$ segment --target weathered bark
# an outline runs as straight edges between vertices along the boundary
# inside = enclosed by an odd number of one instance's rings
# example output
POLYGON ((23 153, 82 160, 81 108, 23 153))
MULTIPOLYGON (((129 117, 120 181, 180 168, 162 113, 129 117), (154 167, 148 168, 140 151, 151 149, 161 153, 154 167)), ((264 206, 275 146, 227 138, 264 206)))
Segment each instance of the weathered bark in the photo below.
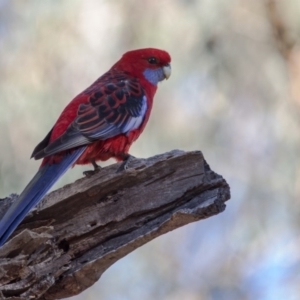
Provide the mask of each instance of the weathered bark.
MULTIPOLYGON (((103 168, 100 172, 89 178, 83 178, 49 194, 37 210, 33 211, 22 223, 11 240, 0 249, 0 292, 3 299, 58 299, 68 297, 79 293, 95 283, 109 266, 135 249, 156 237, 186 224, 206 218, 222 212, 225 208, 225 201, 230 198, 229 186, 223 178, 210 170, 200 151, 186 153, 177 150, 147 159, 135 159, 130 164, 130 169, 116 174, 118 164, 103 168)), ((15 195, 0 202, 0 213, 6 210, 15 195)))

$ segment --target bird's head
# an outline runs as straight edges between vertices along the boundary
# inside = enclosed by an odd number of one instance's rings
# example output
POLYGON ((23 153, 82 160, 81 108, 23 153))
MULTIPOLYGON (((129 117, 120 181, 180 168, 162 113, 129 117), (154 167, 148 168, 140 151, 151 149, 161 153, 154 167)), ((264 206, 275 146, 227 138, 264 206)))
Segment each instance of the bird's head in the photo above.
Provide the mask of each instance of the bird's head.
POLYGON ((169 78, 171 74, 171 64, 170 66, 171 59, 170 55, 165 51, 157 49, 151 48, 146 48, 130 51, 125 53, 122 57, 113 67, 127 72, 134 76, 138 77, 142 76, 149 81, 152 85, 157 85, 158 82, 169 78))

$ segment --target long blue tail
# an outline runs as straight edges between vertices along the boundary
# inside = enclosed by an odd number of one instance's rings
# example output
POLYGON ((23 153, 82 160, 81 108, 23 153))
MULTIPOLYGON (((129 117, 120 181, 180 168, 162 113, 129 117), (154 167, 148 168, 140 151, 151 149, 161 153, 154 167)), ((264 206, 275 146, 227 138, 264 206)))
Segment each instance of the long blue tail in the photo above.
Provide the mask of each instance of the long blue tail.
POLYGON ((31 209, 44 197, 47 192, 54 184, 67 170, 78 158, 82 154, 86 147, 82 147, 75 151, 71 154, 66 155, 59 163, 50 165, 45 165, 39 169, 39 170, 33 178, 26 187, 19 197, 11 206, 0 221, 0 246, 2 246, 31 209))

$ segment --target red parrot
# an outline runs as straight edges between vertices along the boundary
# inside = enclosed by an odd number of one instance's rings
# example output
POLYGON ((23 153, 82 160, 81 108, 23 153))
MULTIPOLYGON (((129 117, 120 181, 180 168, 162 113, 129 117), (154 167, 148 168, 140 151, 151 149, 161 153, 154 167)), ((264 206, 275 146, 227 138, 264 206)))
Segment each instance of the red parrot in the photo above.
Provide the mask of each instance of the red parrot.
POLYGON ((171 75, 170 56, 166 51, 151 48, 130 51, 124 54, 119 61, 114 64, 111 69, 98 79, 89 87, 73 99, 62 112, 54 126, 46 136, 35 148, 32 154, 33 159, 43 159, 38 171, 15 202, 11 206, 0 221, 0 246, 4 244, 9 237, 31 209, 41 200, 53 185, 66 171, 70 167, 76 164, 85 164, 92 163, 96 171, 99 167, 95 161, 104 161, 110 158, 114 158, 118 161, 123 161, 120 170, 126 169, 127 163, 131 156, 128 152, 131 145, 143 131, 149 118, 158 83, 171 75))

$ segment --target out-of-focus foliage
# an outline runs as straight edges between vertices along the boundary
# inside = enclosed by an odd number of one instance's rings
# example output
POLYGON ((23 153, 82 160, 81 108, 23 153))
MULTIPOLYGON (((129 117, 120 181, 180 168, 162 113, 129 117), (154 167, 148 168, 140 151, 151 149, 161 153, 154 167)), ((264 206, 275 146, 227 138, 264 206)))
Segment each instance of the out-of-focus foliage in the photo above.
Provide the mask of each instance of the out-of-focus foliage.
MULTIPOLYGON (((112 65, 126 50, 151 46, 168 50, 172 56, 173 77, 160 85, 150 121, 143 135, 134 145, 131 152, 135 156, 146 157, 177 148, 185 150, 202 150, 212 169, 224 176, 231 186, 232 198, 223 214, 199 223, 192 224, 161 237, 129 255, 109 269, 95 285, 74 299, 138 299, 194 300, 199 299, 225 300, 232 299, 299 299, 300 295, 300 47, 300 1, 226 0, 198 0, 125 1, 91 0, 39 1, 0 0, 0 141, 0 198, 22 190, 38 168, 39 162, 29 160, 32 149, 47 133, 66 104, 112 65), (275 5, 276 18, 291 43, 284 52, 281 48, 282 37, 271 17, 270 4, 275 5)), ((59 182, 60 186, 81 176, 83 168, 77 166, 59 182)))

